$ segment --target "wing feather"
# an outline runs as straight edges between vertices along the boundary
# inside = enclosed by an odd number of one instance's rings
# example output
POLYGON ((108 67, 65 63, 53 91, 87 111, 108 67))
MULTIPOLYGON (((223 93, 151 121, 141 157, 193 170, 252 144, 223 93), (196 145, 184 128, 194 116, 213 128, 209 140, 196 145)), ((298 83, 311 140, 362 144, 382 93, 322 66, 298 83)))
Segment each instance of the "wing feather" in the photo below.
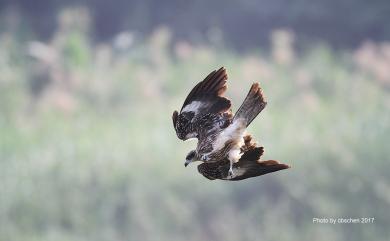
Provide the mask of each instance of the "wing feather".
POLYGON ((224 112, 230 109, 231 105, 230 100, 222 96, 227 88, 227 76, 226 69, 222 66, 219 70, 215 70, 210 73, 205 79, 197 84, 190 92, 186 98, 184 102, 180 112, 192 111, 197 114, 202 113, 219 113, 224 112))
POLYGON ((223 161, 219 162, 209 163, 211 162, 205 162, 199 165, 198 166, 198 170, 202 175, 211 180, 220 179, 225 180, 236 181, 263 175, 269 173, 274 172, 285 169, 289 168, 291 167, 287 165, 274 160, 260 161, 259 159, 264 152, 264 147, 255 147, 245 151, 238 162, 233 164, 233 172, 236 174, 231 178, 228 173, 229 171, 229 163, 228 159, 224 159, 223 161))

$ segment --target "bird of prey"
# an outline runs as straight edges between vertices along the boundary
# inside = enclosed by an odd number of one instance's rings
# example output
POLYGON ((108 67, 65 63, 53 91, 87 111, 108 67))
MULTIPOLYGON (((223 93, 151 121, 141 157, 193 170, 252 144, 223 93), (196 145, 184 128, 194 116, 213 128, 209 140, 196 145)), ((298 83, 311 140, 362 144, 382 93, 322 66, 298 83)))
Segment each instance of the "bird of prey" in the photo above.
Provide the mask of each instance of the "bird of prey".
POLYGON ((259 113, 265 108, 266 104, 262 91, 258 83, 254 83, 251 87, 248 94, 242 104, 233 116, 231 109, 231 101, 222 96, 227 88, 227 76, 226 69, 222 67, 219 70, 211 72, 205 79, 197 84, 191 91, 185 100, 180 112, 174 111, 172 118, 174 127, 177 135, 179 139, 184 140, 192 138, 198 138, 197 148, 189 152, 186 158, 185 166, 194 161, 202 161, 203 163, 198 166, 198 170, 201 174, 209 179, 240 180, 288 168, 289 166, 272 160, 268 161, 260 161, 259 159, 263 152, 263 147, 258 147, 252 141, 252 137, 246 134, 246 129, 259 113))

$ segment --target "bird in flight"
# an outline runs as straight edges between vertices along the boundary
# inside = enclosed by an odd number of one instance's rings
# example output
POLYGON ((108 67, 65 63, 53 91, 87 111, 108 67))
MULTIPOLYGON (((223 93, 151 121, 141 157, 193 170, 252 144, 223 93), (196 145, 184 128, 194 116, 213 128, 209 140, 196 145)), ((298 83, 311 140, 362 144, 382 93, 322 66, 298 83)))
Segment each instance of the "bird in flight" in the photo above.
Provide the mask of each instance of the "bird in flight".
POLYGON ((197 148, 189 152, 186 157, 185 166, 192 162, 197 161, 204 162, 198 166, 198 170, 202 175, 211 180, 217 179, 230 180, 240 180, 252 177, 258 176, 288 168, 290 167, 275 160, 261 161, 260 158, 264 152, 264 148, 253 142, 252 137, 246 133, 246 129, 255 118, 265 107, 267 103, 264 98, 262 91, 258 83, 254 83, 251 87, 245 99, 235 114, 232 114, 231 105, 231 101, 225 97, 223 95, 227 88, 227 76, 226 69, 223 67, 218 70, 213 71, 202 81, 195 86, 188 95, 184 102, 180 112, 174 111, 172 118, 174 127, 178 138, 184 141, 193 138, 198 138, 197 148))

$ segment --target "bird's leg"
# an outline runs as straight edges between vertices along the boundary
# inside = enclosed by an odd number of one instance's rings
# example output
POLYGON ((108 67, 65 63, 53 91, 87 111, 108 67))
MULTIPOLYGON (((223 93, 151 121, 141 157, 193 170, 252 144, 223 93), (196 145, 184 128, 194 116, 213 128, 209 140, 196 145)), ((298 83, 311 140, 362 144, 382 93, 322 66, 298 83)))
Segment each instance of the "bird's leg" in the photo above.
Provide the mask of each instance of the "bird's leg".
POLYGON ((230 162, 229 172, 229 176, 232 177, 234 177, 233 166, 234 163, 238 162, 241 157, 240 153, 240 149, 234 149, 229 152, 229 156, 228 158, 230 162))
POLYGON ((229 176, 232 177, 234 176, 233 167, 234 160, 232 159, 228 160, 230 161, 229 176))

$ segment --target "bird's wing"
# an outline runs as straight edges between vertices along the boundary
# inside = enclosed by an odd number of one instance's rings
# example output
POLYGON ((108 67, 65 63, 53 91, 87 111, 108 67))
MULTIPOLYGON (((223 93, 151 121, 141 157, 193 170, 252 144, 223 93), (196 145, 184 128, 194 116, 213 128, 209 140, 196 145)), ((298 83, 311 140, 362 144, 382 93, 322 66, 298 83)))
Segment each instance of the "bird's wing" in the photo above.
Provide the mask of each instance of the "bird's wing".
POLYGON ((259 83, 253 83, 246 97, 241 105, 235 114, 234 117, 233 122, 235 118, 236 119, 240 118, 245 119, 246 123, 246 126, 249 126, 250 124, 256 117, 265 107, 267 103, 264 95, 261 88, 260 87, 259 83))
MULTIPOLYGON (((236 163, 236 167, 237 169, 234 176, 232 177, 231 178, 228 174, 223 180, 229 180, 234 181, 241 180, 249 178, 263 175, 268 173, 275 172, 281 170, 290 168, 291 167, 286 164, 280 163, 278 161, 274 160, 261 161, 259 160, 254 162, 244 159, 240 162, 236 163)), ((229 166, 223 166, 220 171, 223 173, 228 172, 229 166)), ((233 171, 235 171, 234 168, 233 171)))
POLYGON ((215 70, 208 75, 205 79, 197 84, 190 92, 185 100, 181 109, 180 113, 187 112, 194 112, 195 115, 207 113, 219 113, 224 112, 230 109, 231 105, 230 100, 222 96, 227 88, 227 76, 226 69, 222 66, 219 70, 215 70))
POLYGON ((190 92, 184 102, 180 112, 174 111, 172 116, 173 124, 177 133, 180 132, 177 127, 186 126, 190 123, 194 123, 204 118, 212 117, 217 118, 222 112, 223 114, 220 118, 228 125, 232 117, 230 100, 222 96, 227 88, 227 74, 225 68, 221 67, 219 70, 215 70, 208 75, 205 79, 197 84, 190 92))
POLYGON ((234 177, 229 176, 229 162, 226 158, 220 162, 205 162, 199 165, 198 166, 198 171, 205 177, 211 180, 220 179, 225 180, 236 181, 258 176, 277 171, 289 168, 289 166, 285 164, 280 163, 274 160, 262 161, 258 160, 264 151, 264 147, 255 147, 245 151, 238 162, 233 164, 234 177))

